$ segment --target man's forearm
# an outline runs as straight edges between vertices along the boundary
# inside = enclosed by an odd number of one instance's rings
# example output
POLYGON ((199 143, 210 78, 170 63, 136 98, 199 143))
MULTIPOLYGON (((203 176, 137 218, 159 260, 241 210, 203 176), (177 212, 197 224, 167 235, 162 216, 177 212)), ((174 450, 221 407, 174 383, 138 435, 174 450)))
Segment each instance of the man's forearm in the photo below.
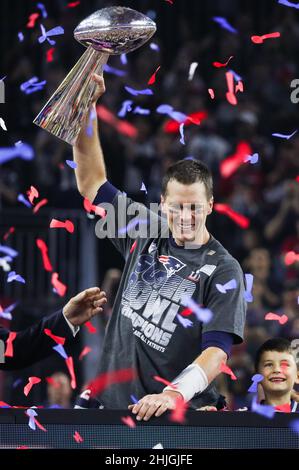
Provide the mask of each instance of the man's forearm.
MULTIPOLYGON (((95 198, 99 186, 105 182, 106 178, 106 171, 104 159, 98 133, 98 126, 96 114, 91 120, 89 115, 86 123, 82 128, 76 143, 73 149, 74 160, 77 164, 75 171, 78 189, 80 193, 91 201, 95 198), (90 121, 92 128, 92 134, 86 130, 90 121)), ((94 104, 89 112, 96 113, 96 106, 94 104)))
POLYGON ((208 379, 209 384, 218 376, 221 371, 221 364, 226 363, 227 357, 226 353, 217 347, 208 347, 195 359, 194 363, 200 366, 204 371, 208 379))

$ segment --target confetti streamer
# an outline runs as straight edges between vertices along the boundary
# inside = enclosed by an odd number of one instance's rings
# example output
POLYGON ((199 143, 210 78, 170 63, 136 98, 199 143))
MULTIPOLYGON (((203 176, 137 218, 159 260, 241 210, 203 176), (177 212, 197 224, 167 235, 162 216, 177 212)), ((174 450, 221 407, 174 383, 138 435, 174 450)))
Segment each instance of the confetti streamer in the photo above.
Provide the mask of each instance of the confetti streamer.
POLYGON ((87 388, 91 390, 91 397, 98 395, 105 389, 112 384, 117 383, 121 383, 130 381, 134 380, 136 376, 136 371, 131 368, 129 369, 123 369, 115 371, 105 373, 101 374, 94 379, 88 384, 87 388))
POLYGON ((275 414, 275 410, 273 406, 269 405, 261 405, 257 403, 257 401, 256 396, 255 396, 252 401, 251 410, 269 419, 273 418, 275 414))
POLYGON ((245 163, 249 161, 252 165, 253 164, 257 163, 259 159, 259 154, 257 153, 252 154, 254 155, 248 155, 244 157, 244 161, 245 163))
POLYGON ((133 395, 130 395, 131 400, 134 404, 138 403, 138 399, 133 395))
POLYGON ((105 64, 103 68, 104 71, 120 77, 126 76, 128 74, 125 71, 112 67, 107 64, 105 64))
POLYGON ((289 135, 277 133, 273 133, 272 136, 280 138, 289 140, 292 137, 298 132, 298 129, 296 130, 292 133, 289 135))
POLYGON ((137 90, 127 86, 124 87, 126 91, 134 96, 143 95, 153 95, 153 91, 150 89, 137 90))
POLYGON ((71 387, 72 389, 76 389, 76 379, 74 369, 73 359, 71 356, 66 359, 65 360, 67 366, 71 379, 71 387))
POLYGON ((200 322, 207 323, 212 319, 213 314, 210 309, 199 307, 199 305, 191 298, 187 296, 183 296, 182 300, 182 304, 190 308, 200 322))
POLYGON ((44 5, 45 4, 39 3, 37 3, 37 7, 41 10, 42 16, 43 18, 47 18, 48 16, 46 9, 44 5))
POLYGON ((180 143, 183 145, 185 145, 184 130, 184 123, 181 123, 179 129, 181 138, 180 139, 180 143))
POLYGON ((38 14, 40 13, 34 13, 29 16, 29 19, 26 25, 27 28, 34 28, 36 22, 40 15, 38 14))
POLYGON ((79 356, 79 360, 82 360, 83 358, 84 357, 92 351, 92 350, 89 346, 85 346, 79 356))
POLYGON ((92 210, 96 214, 102 217, 106 217, 106 211, 102 208, 99 206, 93 205, 86 197, 84 200, 84 208, 89 214, 92 210))
POLYGON ((153 376, 153 379, 165 385, 165 386, 169 386, 173 388, 174 389, 175 389, 178 387, 167 380, 161 377, 157 376, 153 376))
POLYGON ((284 325, 288 320, 288 319, 287 315, 284 314, 281 316, 271 312, 270 312, 265 315, 265 320, 273 320, 278 321, 280 325, 284 325))
POLYGON ((49 49, 46 53, 46 60, 49 64, 49 62, 53 62, 54 58, 53 60, 53 55, 55 51, 55 47, 54 49, 53 47, 49 49))
POLYGON ((239 32, 233 27, 232 27, 226 19, 222 17, 213 17, 212 19, 222 27, 222 28, 227 30, 232 33, 236 34, 239 32))
POLYGON ((60 354, 63 358, 64 359, 66 360, 68 357, 64 348, 62 344, 58 344, 58 345, 53 347, 54 350, 60 354))
POLYGON ((46 31, 45 27, 41 24, 40 25, 42 34, 38 39, 38 41, 40 44, 44 42, 44 41, 48 41, 50 44, 52 46, 56 44, 56 42, 55 40, 51 40, 50 37, 59 35, 64 34, 64 29, 60 26, 50 29, 52 30, 46 31))
POLYGON ((252 290, 253 284, 253 280, 254 278, 252 274, 248 273, 246 273, 245 276, 246 289, 244 293, 244 297, 245 301, 249 303, 253 301, 252 290))
POLYGON ((130 249, 130 254, 134 251, 137 245, 137 240, 135 240, 130 249))
POLYGON ((215 97, 215 94, 213 89, 209 88, 208 91, 211 98, 212 99, 216 98, 215 97))
POLYGON ((185 309, 181 312, 182 317, 183 316, 190 316, 193 312, 191 308, 187 308, 185 309))
POLYGON ((32 186, 29 188, 31 189, 26 192, 26 193, 31 204, 33 204, 33 201, 34 199, 39 197, 39 193, 37 189, 33 186, 32 186))
POLYGON ((91 334, 95 334, 97 332, 97 328, 93 326, 91 322, 89 321, 87 322, 85 322, 84 326, 87 328, 89 333, 91 334))
POLYGON ((76 432, 74 433, 73 437, 77 443, 79 443, 83 442, 83 438, 81 436, 78 431, 74 431, 76 432))
POLYGON ((150 110, 145 108, 141 108, 140 106, 136 106, 133 111, 134 114, 147 115, 151 114, 150 113, 150 110))
POLYGON ((24 40, 24 34, 21 32, 18 33, 18 38, 20 42, 23 42, 24 40))
POLYGON ((36 205, 33 209, 33 212, 34 214, 37 213, 40 208, 48 203, 48 200, 44 198, 45 199, 43 199, 38 203, 36 205))
POLYGON ((54 388, 60 388, 61 386, 61 384, 57 381, 51 377, 46 377, 46 382, 54 388))
POLYGON ((279 405, 278 405, 274 407, 275 411, 281 411, 279 412, 289 413, 291 412, 291 408, 290 403, 285 403, 287 404, 279 405))
POLYGON ((0 118, 0 127, 5 131, 7 131, 7 128, 5 122, 3 118, 0 118))
POLYGON ((153 449, 164 449, 163 445, 161 443, 157 443, 154 447, 153 445, 153 449))
POLYGON ((78 165, 77 164, 77 163, 71 160, 66 160, 66 163, 70 168, 75 169, 76 169, 78 165))
POLYGON ((46 80, 39 82, 38 83, 39 78, 34 76, 27 81, 21 84, 20 86, 20 90, 24 92, 25 94, 29 94, 42 90, 46 83, 47 83, 46 80))
POLYGON ((13 357, 14 353, 13 348, 13 342, 15 339, 18 333, 10 331, 9 335, 6 342, 6 349, 4 355, 6 357, 13 357))
POLYGON ((9 236, 15 232, 15 227, 10 227, 8 231, 4 234, 3 239, 5 241, 7 240, 9 236))
POLYGON ((123 65, 127 65, 127 57, 125 53, 122 53, 120 56, 120 60, 123 65))
POLYGON ((238 213, 231 209, 229 205, 225 204, 216 203, 215 205, 214 203, 214 209, 218 212, 226 215, 238 225, 243 229, 246 229, 250 226, 250 222, 248 218, 238 213))
POLYGON ((146 84, 150 85, 154 84, 156 80, 156 75, 159 70, 160 70, 161 66, 158 66, 156 70, 152 75, 148 81, 148 83, 146 84))
POLYGON ((37 416, 37 415, 36 411, 32 409, 28 409, 25 413, 29 418, 29 422, 28 423, 29 427, 33 430, 36 430, 36 425, 35 418, 33 417, 37 416))
POLYGON ((147 190, 144 183, 142 182, 141 188, 140 189, 141 191, 145 191, 146 195, 147 194, 147 190))
POLYGON ((175 409, 171 411, 170 415, 169 420, 173 422, 177 422, 181 424, 184 424, 186 420, 185 417, 186 412, 187 408, 187 404, 182 397, 181 398, 180 396, 176 398, 175 403, 175 409))
POLYGON ((155 43, 150 43, 150 45, 149 45, 151 49, 155 51, 159 51, 160 50, 158 45, 155 43))
POLYGON ((78 1, 74 2, 68 3, 67 7, 70 8, 74 8, 80 4, 80 1, 78 1))
POLYGON ((30 208, 32 207, 32 203, 31 205, 30 202, 25 198, 23 194, 19 194, 17 198, 17 200, 25 205, 26 207, 30 208))
POLYGON ((52 339, 58 344, 63 345, 65 344, 65 337, 62 337, 54 335, 50 329, 43 329, 44 333, 52 339))
POLYGON ((135 428, 136 426, 136 424, 131 416, 126 416, 128 417, 121 417, 121 421, 127 426, 130 428, 135 428))
POLYGON ((193 322, 190 320, 186 318, 185 318, 179 314, 176 315, 177 318, 184 328, 187 328, 193 326, 193 322))
POLYGON ((59 296, 63 297, 65 295, 67 288, 67 286, 60 281, 59 281, 57 272, 53 272, 51 278, 51 282, 52 284, 59 296))
POLYGON ((294 263, 299 261, 299 254, 297 254, 293 251, 290 251, 286 253, 284 259, 285 264, 288 266, 294 263))
POLYGON ((218 68, 225 67, 227 66, 230 61, 234 56, 230 56, 228 60, 224 63, 219 62, 215 61, 217 62, 213 62, 213 66, 218 68))
POLYGON ((38 377, 36 377, 32 376, 34 377, 29 377, 28 382, 25 386, 24 389, 24 395, 27 397, 30 392, 32 388, 35 384, 37 384, 41 382, 41 379, 38 377))
POLYGON ((125 136, 133 139, 137 138, 138 134, 138 129, 127 121, 123 121, 116 118, 110 110, 102 105, 98 105, 97 108, 97 114, 100 119, 104 122, 112 126, 116 131, 125 136))
POLYGON ((37 246, 40 250, 42 255, 42 259, 44 267, 45 270, 51 272, 53 271, 53 268, 49 259, 48 254, 48 248, 45 242, 41 239, 37 239, 36 242, 37 246))
POLYGON ((226 374, 230 375, 231 379, 233 380, 237 380, 237 378, 230 368, 224 363, 222 363, 220 369, 220 371, 226 374))
POLYGON ((233 279, 227 282, 228 283, 221 285, 223 284, 216 283, 216 287, 218 291, 224 294, 227 293, 227 290, 231 290, 236 288, 237 287, 237 283, 235 279, 233 279))
POLYGON ((279 4, 289 7, 297 9, 299 9, 299 3, 293 3, 287 0, 279 0, 278 3, 279 4))
POLYGON ((245 141, 240 141, 237 145, 236 152, 232 155, 226 158, 220 162, 220 173, 223 178, 227 178, 231 176, 244 162, 244 158, 252 152, 251 146, 245 141))
POLYGON ((248 389, 247 391, 253 393, 257 393, 258 391, 258 383, 261 382, 264 378, 264 376, 260 374, 256 374, 252 376, 251 381, 252 379, 252 383, 251 385, 248 389))
POLYGON ((25 284, 26 282, 24 278, 20 275, 16 274, 16 272, 14 271, 10 271, 12 272, 9 272, 7 280, 8 283, 15 281, 18 282, 25 284))
POLYGON ((255 35, 251 36, 251 41, 256 44, 260 44, 264 42, 264 40, 271 38, 277 38, 281 36, 282 35, 278 32, 274 32, 272 33, 266 34, 261 36, 255 35))
POLYGON ((122 118, 123 117, 125 117, 128 112, 132 111, 132 107, 133 101, 131 100, 125 100, 122 104, 122 106, 120 110, 117 115, 122 118))
POLYGON ((198 66, 198 62, 193 62, 190 64, 188 76, 188 80, 191 81, 193 79, 196 69, 198 66))
POLYGON ((2 252, 9 256, 9 257, 14 258, 18 256, 18 252, 13 249, 10 247, 3 245, 0 244, 0 252, 2 252))
POLYGON ((74 225, 70 220, 66 220, 65 222, 60 221, 56 219, 52 219, 50 223, 50 228, 65 228, 69 233, 73 233, 74 231, 74 225))
POLYGON ((237 105, 237 99, 234 92, 234 78, 232 73, 230 72, 226 72, 226 78, 228 90, 226 93, 226 98, 228 102, 232 105, 237 105))
MULTIPOLYGON (((184 123, 186 127, 192 124, 199 125, 200 125, 201 121, 207 118, 209 114, 205 111, 198 111, 200 112, 195 112, 188 115, 184 123)), ((163 125, 163 130, 167 133, 175 133, 179 132, 179 128, 180 122, 177 122, 177 120, 173 120, 166 122, 164 126, 163 125)), ((176 114, 176 118, 178 117, 176 114)))

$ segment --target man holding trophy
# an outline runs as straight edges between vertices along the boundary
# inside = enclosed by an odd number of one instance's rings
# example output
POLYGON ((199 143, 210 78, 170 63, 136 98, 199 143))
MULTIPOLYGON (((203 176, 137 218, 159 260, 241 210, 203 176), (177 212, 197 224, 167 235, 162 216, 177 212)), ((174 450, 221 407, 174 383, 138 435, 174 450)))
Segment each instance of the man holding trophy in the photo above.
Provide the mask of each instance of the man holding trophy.
MULTIPOLYGON (((213 182, 208 168, 199 161, 181 160, 168 169, 162 183, 161 205, 167 219, 159 218, 162 228, 152 236, 132 238, 116 232, 111 240, 124 257, 126 262, 105 337, 100 369, 101 373, 133 368, 137 373, 135 379, 129 382, 109 384, 99 398, 104 408, 117 409, 130 408, 139 420, 162 415, 166 410, 174 409, 182 399, 193 409, 212 404, 221 410, 223 403, 213 381, 222 371, 233 344, 242 342, 246 309, 243 274, 239 264, 207 230, 206 219, 213 207, 213 182), (225 293, 225 302, 216 285, 223 285, 233 279, 235 287, 225 293), (171 234, 165 238, 165 229, 171 234), (186 306, 190 307, 186 319, 186 306)), ((83 21, 77 29, 77 39, 89 46, 86 57, 75 73, 71 72, 35 120, 37 124, 73 145, 78 191, 95 204, 110 203, 116 215, 121 204, 126 214, 126 225, 131 221, 126 209, 133 202, 107 181, 105 162, 99 139, 97 119, 92 120, 93 132, 87 132, 90 113, 96 114, 96 102, 106 89, 100 70, 108 54, 132 50, 145 42, 155 31, 154 23, 142 15, 127 8, 113 7, 100 11, 83 21), (101 55, 100 64, 93 59, 96 54, 101 55)), ((115 220, 106 221, 119 228, 120 222, 115 215, 115 220)), ((150 220, 150 211, 144 208, 150 220)))

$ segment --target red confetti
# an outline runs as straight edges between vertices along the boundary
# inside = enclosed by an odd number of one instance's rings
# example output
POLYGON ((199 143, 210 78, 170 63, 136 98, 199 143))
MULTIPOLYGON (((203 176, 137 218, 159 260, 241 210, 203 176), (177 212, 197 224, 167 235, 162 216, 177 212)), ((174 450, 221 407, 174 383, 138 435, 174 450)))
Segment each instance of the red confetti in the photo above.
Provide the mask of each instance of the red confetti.
POLYGON ((135 240, 130 249, 130 254, 134 251, 137 245, 137 240, 135 240))
POLYGON ((170 382, 165 379, 162 378, 158 376, 153 376, 153 379, 157 381, 162 383, 167 386, 171 386, 174 389, 178 388, 176 387, 178 386, 174 385, 170 382))
POLYGON ((48 200, 44 198, 45 199, 43 199, 38 203, 36 205, 33 209, 33 212, 34 214, 37 213, 40 208, 48 203, 48 200))
POLYGON ((40 15, 38 14, 40 13, 34 13, 29 16, 29 20, 26 26, 28 27, 26 28, 34 28, 36 20, 37 20, 40 15))
POLYGON ((291 411, 291 407, 289 403, 282 405, 278 405, 274 407, 276 411, 284 412, 286 413, 290 413, 291 411))
POLYGON ((135 379, 136 375, 136 371, 133 369, 121 369, 123 370, 114 371, 101 374, 90 382, 86 388, 91 390, 91 396, 95 396, 102 392, 105 389, 114 383, 119 383, 131 381, 135 379))
POLYGON ((245 141, 240 141, 237 146, 235 154, 228 157, 220 163, 220 173, 223 178, 227 178, 231 176, 244 162, 245 157, 252 154, 252 149, 250 145, 245 141))
POLYGON ((61 386, 61 384, 57 381, 51 377, 46 377, 46 379, 47 383, 54 387, 55 388, 60 388, 61 386))
POLYGON ((220 368, 221 372, 225 373, 229 375, 230 375, 231 379, 233 380, 237 380, 237 378, 230 368, 224 363, 222 363, 220 368))
POLYGON ((131 428, 135 428, 136 427, 136 423, 134 421, 131 416, 126 416, 128 417, 121 417, 121 421, 126 425, 131 428))
POLYGON ((74 435, 73 436, 76 442, 79 443, 83 442, 83 438, 81 436, 78 431, 75 431, 74 435))
POLYGON ((8 338, 6 342, 6 348, 4 356, 7 357, 13 357, 13 342, 17 335, 17 333, 15 332, 10 332, 8 338))
POLYGON ((76 389, 76 379, 74 369, 73 359, 70 355, 65 361, 69 371, 69 373, 71 377, 71 385, 72 389, 76 389))
POLYGON ((215 94, 213 89, 211 88, 209 88, 208 91, 212 100, 213 99, 215 98, 215 94))
POLYGON ((24 389, 24 394, 26 397, 30 393, 31 389, 33 386, 34 385, 41 382, 41 379, 38 377, 29 377, 28 382, 25 386, 24 389))
POLYGON ((53 56, 55 49, 54 47, 53 47, 49 49, 46 54, 46 61, 48 62, 52 62, 53 60, 53 56))
POLYGON ((34 418, 35 424, 37 425, 39 429, 43 430, 44 432, 48 432, 47 431, 35 417, 34 418))
POLYGON ((238 225, 242 228, 245 229, 249 228, 250 223, 249 219, 246 217, 236 212, 229 207, 229 205, 216 203, 215 205, 214 203, 214 207, 217 212, 225 214, 230 218, 238 225))
POLYGON ((85 322, 84 326, 87 328, 89 333, 91 334, 95 334, 97 332, 97 328, 93 326, 91 322, 89 321, 87 322, 85 322))
POLYGON ((299 175, 297 176, 296 177, 296 181, 299 182, 299 175))
POLYGON ((86 198, 84 198, 84 208, 89 214, 92 210, 96 214, 102 217, 106 217, 106 212, 102 207, 94 205, 86 198))
POLYGON ((188 316, 192 314, 193 312, 194 311, 190 308, 187 308, 183 310, 180 314, 183 316, 188 316))
POLYGON ((65 343, 65 338, 63 337, 58 336, 54 335, 50 329, 44 329, 44 333, 52 339, 58 344, 64 345, 65 343))
POLYGON ((4 234, 3 239, 5 241, 7 240, 10 235, 11 234, 15 232, 15 227, 10 227, 8 231, 4 234))
MULTIPOLYGON (((188 115, 186 120, 183 122, 185 126, 188 126, 192 124, 192 123, 198 125, 205 119, 208 117, 208 113, 205 111, 197 111, 199 112, 195 112, 188 115)), ((178 122, 174 120, 169 120, 164 124, 163 128, 164 132, 169 133, 178 133, 180 128, 181 123, 178 122)))
POLYGON ((83 358, 84 357, 92 351, 92 349, 90 347, 86 346, 85 346, 79 356, 79 360, 82 360, 83 358))
POLYGON ((21 445, 16 448, 18 450, 24 450, 29 449, 29 447, 25 445, 21 445))
POLYGON ((69 233, 73 233, 74 231, 74 225, 70 220, 66 220, 65 222, 60 221, 56 219, 52 219, 50 224, 50 228, 65 228, 69 233))
POLYGON ((177 422, 181 424, 185 423, 185 415, 187 408, 187 404, 182 397, 177 397, 176 400, 175 408, 171 413, 169 420, 173 422, 177 422))
POLYGON ((226 94, 227 101, 232 105, 237 105, 237 99, 234 93, 234 77, 232 73, 233 72, 226 72, 226 78, 228 90, 226 94))
POLYGON ((0 408, 3 407, 7 407, 11 408, 11 405, 7 404, 6 402, 0 401, 0 408))
POLYGON ((158 66, 158 67, 154 73, 150 78, 148 81, 148 85, 150 85, 154 84, 156 79, 156 75, 159 70, 161 67, 162 66, 158 66))
POLYGON ((53 271, 53 268, 49 259, 48 254, 48 248, 44 241, 41 239, 37 239, 36 242, 37 246, 40 250, 41 251, 44 268, 45 270, 50 272, 53 271))
POLYGON ((271 33, 260 36, 256 35, 251 36, 251 41, 257 44, 263 43, 265 39, 273 38, 277 38, 281 36, 280 32, 273 32, 275 33, 271 33))
POLYGON ((127 121, 121 120, 115 117, 112 112, 102 105, 98 105, 97 108, 97 114, 100 119, 115 128, 119 133, 131 138, 136 139, 138 135, 138 129, 127 121))
POLYGON ((73 8, 79 5, 80 3, 80 1, 75 1, 77 2, 72 2, 67 5, 67 7, 72 8, 73 8))
POLYGON ((26 193, 31 204, 33 204, 33 201, 34 199, 39 197, 39 193, 37 189, 33 186, 32 186, 29 188, 31 189, 26 192, 26 193))
POLYGON ((271 312, 270 312, 265 315, 265 320, 274 320, 278 321, 281 325, 285 324, 288 320, 288 319, 287 315, 284 314, 281 316, 271 312))
POLYGON ((224 63, 216 62, 218 61, 214 62, 213 61, 213 66, 218 68, 227 66, 229 62, 234 56, 230 56, 228 60, 224 63))
POLYGON ((63 297, 65 295, 67 288, 67 286, 60 281, 59 281, 58 277, 58 273, 54 272, 51 277, 51 282, 52 284, 59 296, 63 297))
POLYGON ((289 251, 291 252, 287 252, 284 259, 286 265, 288 266, 294 263, 299 261, 299 254, 297 254, 293 251, 289 251))
POLYGON ((235 92, 236 94, 239 90, 239 92, 243 92, 244 90, 243 82, 241 81, 239 81, 236 86, 235 88, 235 92))

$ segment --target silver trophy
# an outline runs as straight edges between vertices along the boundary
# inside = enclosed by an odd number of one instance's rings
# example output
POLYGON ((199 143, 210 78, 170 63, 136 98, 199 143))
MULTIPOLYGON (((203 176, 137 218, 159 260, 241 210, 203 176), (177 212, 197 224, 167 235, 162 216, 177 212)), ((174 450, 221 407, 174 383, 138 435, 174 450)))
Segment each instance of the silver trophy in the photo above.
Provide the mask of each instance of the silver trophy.
POLYGON ((93 73, 101 74, 109 56, 130 52, 140 47, 152 37, 156 30, 156 25, 150 18, 132 9, 118 6, 105 8, 94 13, 82 21, 74 31, 74 38, 87 47, 87 49, 34 120, 34 123, 68 143, 74 146, 81 128, 85 121, 97 85, 92 78, 93 73))

